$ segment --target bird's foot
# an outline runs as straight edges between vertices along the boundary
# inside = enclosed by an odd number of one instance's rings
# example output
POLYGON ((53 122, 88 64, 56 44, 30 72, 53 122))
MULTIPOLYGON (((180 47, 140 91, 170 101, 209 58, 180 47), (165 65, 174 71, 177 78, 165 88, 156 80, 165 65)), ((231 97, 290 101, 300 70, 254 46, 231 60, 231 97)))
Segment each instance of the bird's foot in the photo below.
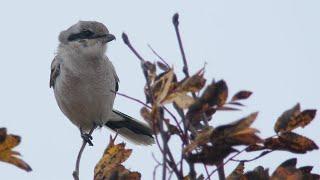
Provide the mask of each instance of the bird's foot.
POLYGON ((90 145, 88 146, 93 146, 92 139, 93 139, 91 135, 87 133, 83 133, 81 136, 83 140, 84 141, 88 143, 90 145))

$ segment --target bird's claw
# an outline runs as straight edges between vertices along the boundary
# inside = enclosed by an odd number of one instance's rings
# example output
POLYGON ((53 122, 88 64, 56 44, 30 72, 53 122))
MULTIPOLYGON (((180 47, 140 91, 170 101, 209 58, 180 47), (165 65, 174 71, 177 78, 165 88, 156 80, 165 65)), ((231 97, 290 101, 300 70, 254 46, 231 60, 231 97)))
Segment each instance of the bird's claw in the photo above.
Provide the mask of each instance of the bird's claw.
POLYGON ((86 133, 82 134, 81 136, 83 140, 84 141, 88 143, 90 145, 88 146, 93 146, 92 139, 93 139, 91 135, 86 133))

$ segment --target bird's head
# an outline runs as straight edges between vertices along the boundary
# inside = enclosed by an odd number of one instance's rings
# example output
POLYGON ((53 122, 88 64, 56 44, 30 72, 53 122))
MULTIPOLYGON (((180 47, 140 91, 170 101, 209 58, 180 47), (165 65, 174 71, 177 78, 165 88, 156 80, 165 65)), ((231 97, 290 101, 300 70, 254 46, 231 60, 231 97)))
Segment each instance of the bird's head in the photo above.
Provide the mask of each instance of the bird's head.
POLYGON ((59 36, 59 40, 62 45, 71 48, 77 52, 78 53, 80 53, 84 55, 93 55, 104 54, 106 50, 107 44, 109 42, 115 39, 115 36, 109 33, 109 32, 105 25, 99 22, 93 21, 79 21, 79 22, 72 26, 66 30, 61 32, 59 36))

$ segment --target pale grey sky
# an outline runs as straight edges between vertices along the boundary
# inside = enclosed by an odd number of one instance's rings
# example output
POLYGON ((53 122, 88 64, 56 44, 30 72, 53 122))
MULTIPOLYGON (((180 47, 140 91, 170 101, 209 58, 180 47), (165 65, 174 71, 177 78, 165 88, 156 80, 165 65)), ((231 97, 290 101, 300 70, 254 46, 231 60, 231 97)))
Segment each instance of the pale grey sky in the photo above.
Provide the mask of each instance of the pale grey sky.
MULTIPOLYGON (((0 80, 1 84, 0 103, 1 111, 0 126, 7 127, 9 132, 22 135, 22 143, 16 150, 22 153, 23 157, 33 168, 32 173, 27 173, 13 166, 0 162, 0 179, 29 180, 61 180, 70 179, 81 140, 77 128, 69 122, 56 105, 53 93, 48 84, 50 71, 49 67, 58 43, 57 38, 59 32, 80 20, 95 20, 106 24, 111 32, 117 36, 118 40, 110 44, 108 55, 113 62, 121 79, 120 92, 142 99, 144 80, 137 60, 121 40, 121 33, 125 30, 137 49, 148 59, 155 60, 155 56, 147 49, 147 44, 151 44, 164 58, 178 70, 182 64, 173 27, 171 23, 171 17, 176 12, 180 12, 180 26, 186 52, 192 72, 196 72, 207 61, 206 74, 207 79, 225 79, 228 83, 231 94, 243 89, 253 90, 254 94, 245 104, 249 105, 241 112, 219 113, 214 120, 214 125, 230 122, 256 110, 260 112, 254 126, 260 129, 262 138, 273 135, 273 125, 277 117, 285 110, 300 102, 303 108, 319 108, 320 96, 319 70, 320 48, 319 1, 278 0, 260 1, 253 0, 207 1, 179 1, 175 0, 153 1, 142 0, 138 1, 90 1, 74 0, 38 1, 34 0, 22 1, 3 1, 0 6, 1 62, 0 80)), ((80 175, 81 179, 92 179, 93 169, 109 140, 109 133, 104 129, 94 133, 94 147, 87 148, 82 159, 80 175)), ((304 155, 277 152, 246 165, 247 170, 259 165, 271 168, 271 173, 276 166, 288 158, 299 157, 298 166, 319 164, 320 156, 318 150, 304 155)), ((154 163, 150 153, 154 152, 159 156, 155 147, 138 147, 128 142, 127 147, 133 148, 133 153, 126 165, 129 169, 141 171, 143 179, 151 179, 154 163)), ((118 96, 115 104, 118 109, 139 118, 140 105, 118 96)), ((319 145, 320 116, 317 116, 314 122, 306 128, 297 131, 311 138, 319 145)), ((231 162, 226 170, 228 174, 236 164, 231 162)), ((319 174, 320 169, 317 165, 313 170, 319 174)))

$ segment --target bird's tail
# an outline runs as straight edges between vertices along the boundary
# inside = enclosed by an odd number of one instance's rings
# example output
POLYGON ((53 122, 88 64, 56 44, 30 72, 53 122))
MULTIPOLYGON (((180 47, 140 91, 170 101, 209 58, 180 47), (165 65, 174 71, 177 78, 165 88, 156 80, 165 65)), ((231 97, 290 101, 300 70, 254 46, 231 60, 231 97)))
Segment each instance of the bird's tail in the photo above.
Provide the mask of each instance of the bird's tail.
POLYGON ((154 143, 154 139, 152 135, 152 131, 151 128, 146 125, 127 115, 117 110, 113 110, 112 115, 109 121, 105 124, 106 126, 114 131, 117 131, 120 135, 129 140, 137 144, 148 145, 150 145, 154 143))

